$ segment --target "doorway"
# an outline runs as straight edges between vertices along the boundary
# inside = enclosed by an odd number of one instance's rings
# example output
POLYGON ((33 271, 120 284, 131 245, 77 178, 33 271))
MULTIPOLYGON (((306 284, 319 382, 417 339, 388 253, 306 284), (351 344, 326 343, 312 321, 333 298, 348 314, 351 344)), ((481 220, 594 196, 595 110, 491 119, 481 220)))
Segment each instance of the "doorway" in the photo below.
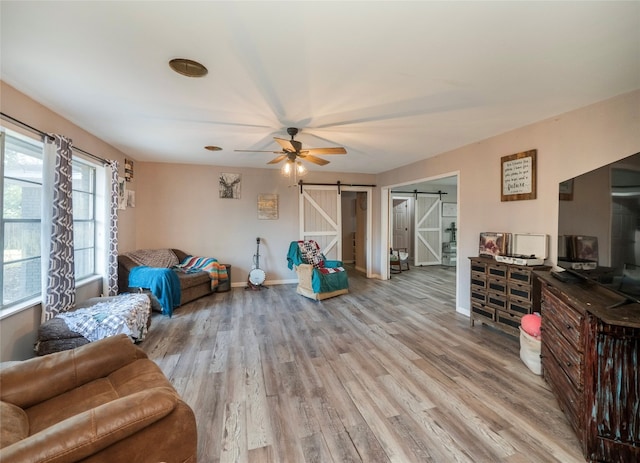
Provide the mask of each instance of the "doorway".
POLYGON ((300 239, 312 239, 319 243, 322 253, 330 260, 352 261, 356 269, 365 273, 368 278, 372 276, 371 239, 372 221, 371 217, 372 187, 368 186, 361 186, 321 184, 310 184, 303 186, 299 196, 300 239))
POLYGON ((407 184, 383 188, 383 198, 388 198, 382 209, 388 211, 382 232, 387 232, 382 242, 387 244, 382 266, 384 280, 391 278, 388 262, 389 248, 406 247, 410 250, 409 261, 420 269, 424 276, 431 268, 435 271, 444 268, 455 270, 456 275, 455 280, 456 306, 459 293, 457 288, 458 276, 457 258, 458 204, 458 175, 455 173, 440 177, 422 180, 407 184), (408 243, 404 247, 399 243, 408 243))
POLYGON ((341 195, 342 211, 342 257, 340 260, 347 264, 352 264, 355 270, 366 274, 367 268, 368 257, 366 253, 368 209, 367 204, 368 196, 368 192, 364 191, 342 191, 341 195))
POLYGON ((411 218, 413 214, 413 199, 410 197, 396 196, 392 196, 392 231, 392 247, 395 249, 404 248, 408 249, 411 256, 411 237, 413 234, 412 222, 411 218))

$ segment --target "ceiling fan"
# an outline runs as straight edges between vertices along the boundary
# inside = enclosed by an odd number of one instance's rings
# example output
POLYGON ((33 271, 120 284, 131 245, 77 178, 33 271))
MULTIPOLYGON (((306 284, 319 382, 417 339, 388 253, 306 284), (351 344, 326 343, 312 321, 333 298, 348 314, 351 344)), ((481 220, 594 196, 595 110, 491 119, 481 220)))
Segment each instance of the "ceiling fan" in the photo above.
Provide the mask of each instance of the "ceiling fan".
POLYGON ((330 155, 347 154, 346 148, 340 147, 316 148, 302 149, 302 143, 294 139, 294 136, 298 133, 298 129, 293 127, 287 128, 287 133, 291 136, 291 140, 274 137, 274 139, 281 147, 282 151, 260 150, 234 150, 238 152, 264 152, 277 154, 279 155, 266 164, 276 164, 286 159, 290 163, 296 163, 297 158, 322 166, 330 162, 315 155, 330 155))

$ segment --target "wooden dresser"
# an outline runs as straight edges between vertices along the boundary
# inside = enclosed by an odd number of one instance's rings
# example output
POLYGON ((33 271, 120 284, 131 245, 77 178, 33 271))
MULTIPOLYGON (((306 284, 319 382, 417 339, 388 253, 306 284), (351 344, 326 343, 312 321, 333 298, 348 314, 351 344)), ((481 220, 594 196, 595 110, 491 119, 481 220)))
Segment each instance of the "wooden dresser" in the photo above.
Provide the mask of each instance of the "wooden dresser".
POLYGON ((483 257, 471 257, 471 318, 470 316, 472 326, 478 321, 489 325, 515 336, 520 336, 519 327, 522 316, 540 310, 539 297, 541 292, 534 289, 534 285, 539 285, 533 273, 535 269, 541 270, 549 268, 543 266, 533 267, 502 263, 496 262, 493 258, 483 257))
POLYGON ((569 284, 561 282, 551 276, 549 271, 535 273, 541 283, 542 337, 541 349, 543 377, 548 382, 568 420, 574 428, 582 445, 584 455, 590 462, 640 462, 640 369, 638 365, 640 358, 640 304, 629 304, 615 308, 607 308, 624 299, 618 294, 592 282, 586 282, 569 284))

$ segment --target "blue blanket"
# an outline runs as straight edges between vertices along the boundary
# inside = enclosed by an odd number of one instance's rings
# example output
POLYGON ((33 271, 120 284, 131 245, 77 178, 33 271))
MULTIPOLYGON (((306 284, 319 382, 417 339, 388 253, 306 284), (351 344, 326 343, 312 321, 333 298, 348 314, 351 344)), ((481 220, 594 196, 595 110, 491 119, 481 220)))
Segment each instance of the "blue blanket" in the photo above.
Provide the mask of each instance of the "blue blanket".
POLYGON ((180 285, 178 277, 173 270, 166 268, 159 268, 144 266, 139 266, 131 269, 129 276, 129 286, 133 287, 148 288, 156 297, 159 301, 162 307, 162 314, 171 316, 174 308, 180 306, 181 292, 180 285))

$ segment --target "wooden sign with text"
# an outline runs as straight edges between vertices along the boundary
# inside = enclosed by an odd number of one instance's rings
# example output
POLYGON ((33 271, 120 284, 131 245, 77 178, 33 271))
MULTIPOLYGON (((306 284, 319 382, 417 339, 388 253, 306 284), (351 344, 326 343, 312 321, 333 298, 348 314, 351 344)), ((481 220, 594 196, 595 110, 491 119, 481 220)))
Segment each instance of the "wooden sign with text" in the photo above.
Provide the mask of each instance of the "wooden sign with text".
POLYGON ((518 153, 501 158, 501 201, 508 201, 536 199, 536 158, 537 150, 529 150, 529 151, 518 153))

